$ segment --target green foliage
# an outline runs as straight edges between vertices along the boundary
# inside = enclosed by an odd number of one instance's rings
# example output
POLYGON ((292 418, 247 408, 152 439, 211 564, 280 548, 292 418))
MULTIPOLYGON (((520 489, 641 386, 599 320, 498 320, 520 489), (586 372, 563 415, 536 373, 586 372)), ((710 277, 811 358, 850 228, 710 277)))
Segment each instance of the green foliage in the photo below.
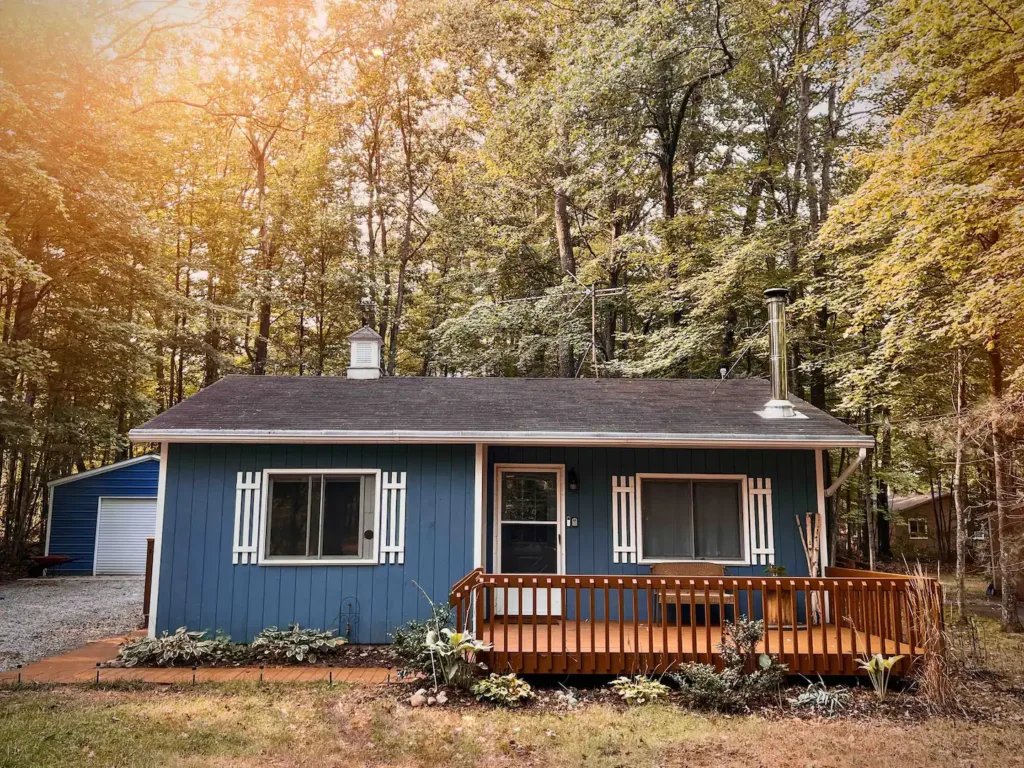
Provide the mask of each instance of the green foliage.
POLYGON ((619 677, 612 681, 609 685, 624 702, 630 705, 643 705, 666 699, 670 688, 663 683, 643 675, 637 675, 632 677, 619 677))
POLYGON ((822 679, 817 681, 809 681, 806 689, 790 702, 796 707, 813 709, 816 713, 826 716, 832 716, 846 709, 851 697, 849 692, 844 686, 835 686, 828 688, 822 679))
POLYGON ((333 632, 306 628, 301 630, 298 624, 291 624, 287 630, 269 627, 260 632, 250 645, 231 642, 228 636, 219 634, 210 639, 204 631, 189 631, 183 626, 171 634, 165 632, 158 638, 140 638, 129 643, 119 650, 118 660, 126 666, 155 666, 162 667, 204 665, 238 665, 262 663, 314 663, 337 653, 348 640, 334 637, 333 632))
POLYGON ((284 631, 273 626, 262 630, 253 640, 251 647, 252 657, 262 662, 288 661, 316 663, 318 659, 327 657, 338 652, 343 645, 347 643, 347 639, 334 637, 334 632, 308 628, 303 629, 295 622, 284 631))
POLYGON ((206 638, 207 632, 189 631, 183 626, 172 634, 165 632, 158 638, 143 637, 130 642, 119 650, 118 660, 127 667, 142 666, 170 667, 200 665, 243 664, 248 656, 248 646, 231 643, 229 637, 220 635, 213 638, 206 638))
POLYGON ((475 658, 478 653, 488 650, 491 646, 475 639, 471 632, 457 632, 449 628, 443 628, 439 631, 429 629, 423 644, 431 656, 433 676, 436 688, 442 685, 454 685, 464 688, 469 688, 477 672, 483 665, 475 663, 475 658))
POLYGON ((531 686, 515 674, 498 675, 493 673, 474 684, 471 690, 478 700, 490 702, 498 706, 513 708, 519 707, 534 696, 531 686))
POLYGON ((390 649, 400 662, 402 676, 419 673, 429 676, 433 674, 431 651, 427 644, 427 634, 431 631, 438 632, 451 626, 452 616, 451 608, 446 604, 432 604, 432 617, 426 620, 413 620, 398 628, 391 634, 392 643, 390 649))
POLYGON ((722 711, 742 711, 776 696, 786 675, 787 667, 766 654, 759 654, 756 649, 765 634, 763 621, 740 617, 737 622, 726 622, 723 628, 723 638, 718 648, 725 668, 719 672, 712 665, 694 663, 686 664, 670 677, 676 684, 689 704, 695 708, 722 711))
POLYGON ((905 657, 901 655, 886 657, 879 653, 860 660, 859 667, 867 673, 870 682, 879 701, 884 701, 887 697, 892 670, 895 665, 905 657))

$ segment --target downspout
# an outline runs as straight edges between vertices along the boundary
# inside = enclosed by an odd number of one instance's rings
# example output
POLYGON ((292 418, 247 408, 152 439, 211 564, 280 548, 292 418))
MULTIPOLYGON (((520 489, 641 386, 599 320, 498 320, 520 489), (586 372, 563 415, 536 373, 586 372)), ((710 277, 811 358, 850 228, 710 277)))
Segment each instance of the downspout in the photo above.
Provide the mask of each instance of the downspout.
POLYGON ((841 473, 832 484, 825 491, 825 497, 831 498, 855 470, 863 463, 867 456, 868 448, 860 448, 857 456, 841 473))

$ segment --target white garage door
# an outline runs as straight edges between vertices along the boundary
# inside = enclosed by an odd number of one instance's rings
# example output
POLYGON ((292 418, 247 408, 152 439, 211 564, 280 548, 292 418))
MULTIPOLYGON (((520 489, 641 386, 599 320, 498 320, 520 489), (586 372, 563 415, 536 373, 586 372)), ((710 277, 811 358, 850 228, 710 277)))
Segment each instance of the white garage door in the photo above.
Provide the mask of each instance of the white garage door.
POLYGON ((154 536, 156 524, 156 498, 101 498, 99 508, 95 555, 94 573, 98 575, 111 574, 145 574, 147 538, 154 536))

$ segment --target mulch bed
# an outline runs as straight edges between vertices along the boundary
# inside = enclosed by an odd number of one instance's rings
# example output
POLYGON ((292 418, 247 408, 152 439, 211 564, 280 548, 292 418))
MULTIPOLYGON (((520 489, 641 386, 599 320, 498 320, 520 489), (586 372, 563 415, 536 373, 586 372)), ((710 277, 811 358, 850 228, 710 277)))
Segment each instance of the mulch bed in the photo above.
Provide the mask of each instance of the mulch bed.
MULTIPOLYGON (((885 700, 880 702, 867 682, 846 681, 843 685, 851 693, 845 709, 832 715, 832 719, 884 720, 918 724, 937 716, 944 716, 968 722, 1024 723, 1024 690, 1000 679, 964 679, 957 684, 960 707, 945 714, 935 713, 910 682, 894 683, 885 700)), ((629 708, 617 694, 597 679, 554 681, 550 678, 526 678, 536 695, 519 709, 523 712, 563 714, 597 705, 605 705, 625 709, 629 708)), ((825 717, 811 707, 796 706, 793 702, 805 689, 805 685, 793 682, 781 689, 779 700, 758 705, 745 712, 718 713, 724 719, 753 715, 772 720, 792 719, 817 720, 825 717)), ((384 688, 381 695, 399 707, 411 710, 410 697, 419 688, 431 689, 430 681, 424 679, 417 683, 402 685, 393 684, 384 688)), ((442 708, 461 710, 494 708, 491 704, 477 701, 468 691, 453 688, 445 690, 449 701, 442 708)), ((683 695, 674 690, 669 693, 668 702, 683 709, 690 709, 683 695)))

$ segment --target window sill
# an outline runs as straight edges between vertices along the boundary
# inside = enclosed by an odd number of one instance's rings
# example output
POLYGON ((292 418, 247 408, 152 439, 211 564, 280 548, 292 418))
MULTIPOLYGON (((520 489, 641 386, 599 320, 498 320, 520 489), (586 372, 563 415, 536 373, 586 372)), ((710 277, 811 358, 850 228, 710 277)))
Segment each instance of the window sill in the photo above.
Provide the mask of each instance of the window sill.
POLYGON ((257 564, 261 566, 343 566, 374 565, 378 564, 376 559, 308 559, 304 558, 292 559, 261 559, 257 564))
POLYGON ((639 559, 638 564, 648 565, 652 565, 668 563, 678 563, 693 564, 706 563, 737 566, 749 564, 746 558, 732 559, 704 559, 682 558, 668 558, 646 559, 639 559))

